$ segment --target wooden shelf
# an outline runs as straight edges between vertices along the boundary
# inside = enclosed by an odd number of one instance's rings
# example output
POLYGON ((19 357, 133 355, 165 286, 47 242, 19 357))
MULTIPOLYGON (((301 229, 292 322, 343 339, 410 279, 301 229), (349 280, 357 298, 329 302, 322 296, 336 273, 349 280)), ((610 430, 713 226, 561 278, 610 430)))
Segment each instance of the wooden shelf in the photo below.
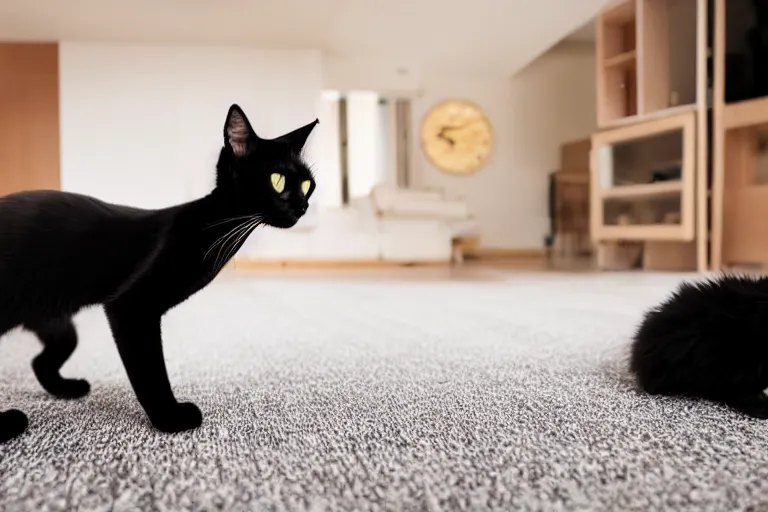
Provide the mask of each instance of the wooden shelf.
POLYGON ((605 189, 601 193, 602 199, 621 198, 626 198, 669 195, 680 194, 683 190, 683 185, 682 181, 676 180, 667 181, 654 183, 635 185, 617 186, 605 189))
POLYGON ((606 59, 604 62, 605 68, 615 68, 627 66, 635 64, 637 54, 636 50, 631 50, 606 59))
POLYGON ((725 130, 750 126, 758 124, 768 123, 768 96, 761 98, 753 99, 727 104, 723 108, 723 126, 725 130))
POLYGON ((603 128, 607 129, 620 127, 628 125, 636 124, 648 121, 656 120, 675 116, 679 114, 696 111, 698 107, 694 104, 687 104, 673 107, 644 114, 640 114, 618 119, 604 123, 603 128))
POLYGON ((601 240, 608 240, 640 241, 644 242, 651 241, 689 241, 693 237, 685 237, 681 236, 679 226, 671 225, 659 224, 657 225, 634 225, 606 226, 602 227, 601 240))
POLYGON ((636 0, 619 0, 607 7, 597 20, 596 35, 596 57, 598 100, 598 124, 602 125, 613 120, 629 117, 638 113, 637 72, 636 66, 631 65, 637 58, 637 40, 636 27, 637 23, 636 0))

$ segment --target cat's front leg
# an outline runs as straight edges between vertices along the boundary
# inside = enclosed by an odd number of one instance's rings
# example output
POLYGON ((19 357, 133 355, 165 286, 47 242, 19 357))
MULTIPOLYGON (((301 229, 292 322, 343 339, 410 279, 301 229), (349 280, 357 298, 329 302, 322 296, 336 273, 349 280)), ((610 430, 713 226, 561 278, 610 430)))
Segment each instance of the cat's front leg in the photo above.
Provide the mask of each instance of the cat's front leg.
POLYGON ((162 347, 160 315, 154 314, 144 311, 134 303, 130 305, 114 303, 105 308, 112 332, 121 358, 137 398, 155 428, 164 432, 174 433, 199 427, 202 422, 202 415, 197 406, 191 403, 179 403, 174 397, 167 373, 162 347))

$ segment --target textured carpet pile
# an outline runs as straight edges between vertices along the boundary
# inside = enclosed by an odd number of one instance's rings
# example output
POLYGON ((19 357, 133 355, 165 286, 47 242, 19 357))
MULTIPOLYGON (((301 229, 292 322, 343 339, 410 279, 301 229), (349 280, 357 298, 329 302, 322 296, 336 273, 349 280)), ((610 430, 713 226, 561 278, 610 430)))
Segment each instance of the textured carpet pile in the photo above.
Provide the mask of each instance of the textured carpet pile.
POLYGON ((178 398, 197 402, 205 416, 201 429, 178 435, 163 435, 150 429, 131 391, 101 310, 87 311, 75 318, 82 342, 62 373, 90 380, 93 392, 85 399, 69 402, 49 398, 35 381, 28 363, 40 347, 32 336, 18 330, 0 340, 0 408, 18 407, 30 415, 30 428, 21 438, 0 447, 0 510, 132 511, 137 510, 393 511, 504 510, 768 510, 768 422, 749 419, 710 403, 645 397, 634 390, 625 370, 628 341, 645 308, 663 298, 684 276, 620 274, 590 275, 527 274, 500 281, 352 281, 224 278, 167 315, 163 325, 169 373, 178 398))

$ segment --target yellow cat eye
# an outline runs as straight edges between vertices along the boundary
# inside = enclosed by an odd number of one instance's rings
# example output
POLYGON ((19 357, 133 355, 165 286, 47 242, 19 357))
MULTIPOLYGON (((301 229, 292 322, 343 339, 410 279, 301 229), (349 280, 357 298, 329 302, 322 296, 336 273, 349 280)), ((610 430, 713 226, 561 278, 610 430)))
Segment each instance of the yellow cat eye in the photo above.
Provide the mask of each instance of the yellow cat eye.
POLYGON ((272 173, 270 179, 271 177, 271 183, 274 189, 278 193, 282 193, 285 188, 285 176, 281 174, 277 173, 272 173))
POLYGON ((310 180, 306 180, 301 182, 301 188, 302 194, 306 196, 308 193, 311 187, 311 182, 310 180))

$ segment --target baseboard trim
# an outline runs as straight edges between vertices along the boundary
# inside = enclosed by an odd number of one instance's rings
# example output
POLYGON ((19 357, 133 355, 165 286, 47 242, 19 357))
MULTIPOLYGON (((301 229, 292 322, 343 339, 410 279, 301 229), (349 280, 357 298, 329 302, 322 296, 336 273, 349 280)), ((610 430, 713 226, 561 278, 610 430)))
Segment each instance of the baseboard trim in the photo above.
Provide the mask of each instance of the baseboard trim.
POLYGON ((421 267, 448 266, 452 263, 444 260, 426 261, 419 261, 409 262, 378 260, 322 260, 318 259, 298 260, 270 260, 238 259, 233 262, 233 268, 237 270, 262 269, 295 268, 347 268, 351 269, 356 268, 382 268, 405 267, 421 267))
POLYGON ((548 255, 548 250, 544 248, 516 249, 492 248, 477 247, 466 251, 466 256, 481 259, 529 259, 546 258, 548 255))

